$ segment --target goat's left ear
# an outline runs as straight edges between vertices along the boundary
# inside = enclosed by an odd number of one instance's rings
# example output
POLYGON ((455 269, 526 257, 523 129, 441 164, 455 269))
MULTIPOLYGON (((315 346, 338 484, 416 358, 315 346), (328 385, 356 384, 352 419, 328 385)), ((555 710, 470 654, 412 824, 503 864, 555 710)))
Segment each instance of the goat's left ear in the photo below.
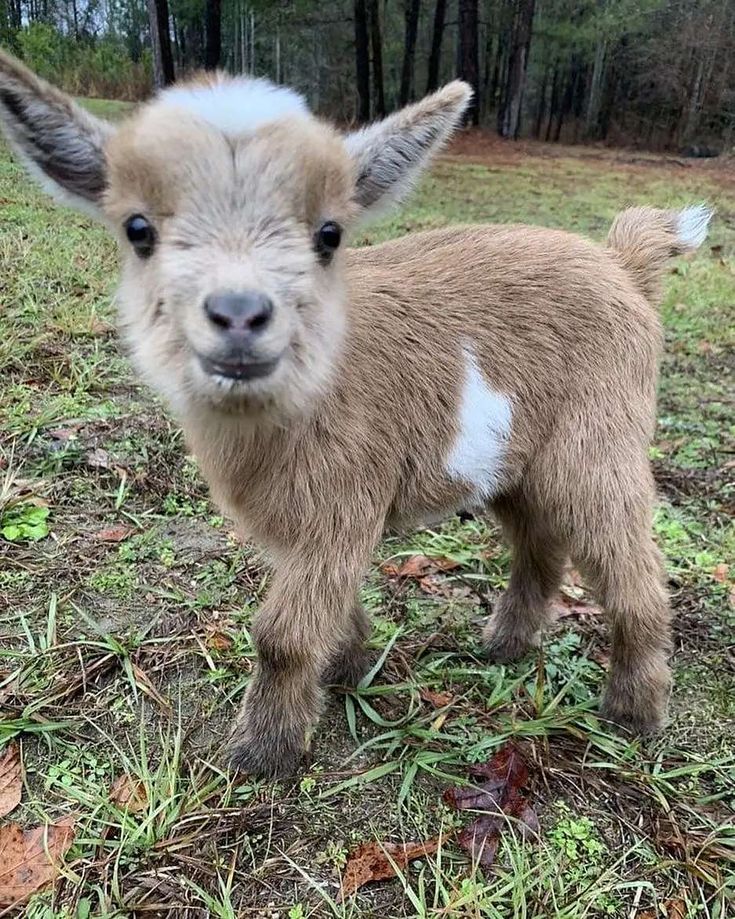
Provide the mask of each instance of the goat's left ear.
POLYGON ((94 117, 73 102, 71 98, 39 78, 12 57, 0 50, 0 123, 12 147, 35 178, 58 199, 98 216, 98 209, 106 184, 104 145, 115 129, 110 124, 94 117))
POLYGON ((461 81, 454 81, 435 93, 412 105, 406 107, 383 120, 348 135, 345 139, 346 146, 356 163, 356 184, 355 199, 362 210, 379 209, 385 205, 402 199, 411 189, 415 181, 434 155, 442 148, 460 122, 472 96, 472 87, 461 81))

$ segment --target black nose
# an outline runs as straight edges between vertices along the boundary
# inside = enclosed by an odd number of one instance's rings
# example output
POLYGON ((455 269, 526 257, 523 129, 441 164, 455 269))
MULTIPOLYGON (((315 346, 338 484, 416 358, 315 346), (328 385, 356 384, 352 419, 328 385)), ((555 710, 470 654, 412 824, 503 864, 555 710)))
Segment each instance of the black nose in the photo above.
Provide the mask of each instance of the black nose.
POLYGON ((216 325, 223 329, 234 332, 255 332, 264 329, 270 322, 273 312, 273 304, 270 298, 263 293, 255 291, 223 291, 212 294, 206 298, 204 305, 205 310, 210 320, 216 325))

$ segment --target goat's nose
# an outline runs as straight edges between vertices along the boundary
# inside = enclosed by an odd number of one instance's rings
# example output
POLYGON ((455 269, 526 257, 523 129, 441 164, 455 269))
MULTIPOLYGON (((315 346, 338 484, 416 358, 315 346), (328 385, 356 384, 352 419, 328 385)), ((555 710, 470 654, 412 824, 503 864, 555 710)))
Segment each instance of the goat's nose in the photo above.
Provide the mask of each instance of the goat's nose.
POLYGON ((273 312, 273 303, 266 294, 256 291, 222 291, 210 295, 205 299, 204 308, 207 315, 213 323, 223 329, 234 332, 256 332, 265 328, 270 322, 273 312))

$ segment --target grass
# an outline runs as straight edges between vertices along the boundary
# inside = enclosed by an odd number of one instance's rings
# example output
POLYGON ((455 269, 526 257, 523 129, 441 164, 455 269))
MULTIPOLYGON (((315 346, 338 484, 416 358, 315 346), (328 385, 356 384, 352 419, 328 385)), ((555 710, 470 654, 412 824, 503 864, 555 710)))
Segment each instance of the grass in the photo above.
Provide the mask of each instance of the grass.
MULTIPOLYGON (((26 773, 23 803, 13 818, 29 824, 74 814, 77 835, 59 884, 16 912, 37 919, 139 915, 306 916, 628 917, 679 900, 687 917, 726 918, 735 889, 735 719, 733 460, 734 425, 732 356, 735 306, 735 185, 717 173, 651 159, 642 165, 609 155, 505 145, 476 155, 466 152, 442 159, 405 209, 367 232, 361 243, 459 220, 525 221, 572 228, 601 239, 614 213, 629 202, 674 205, 707 199, 719 208, 710 243, 696 260, 678 263, 669 278, 663 312, 667 333, 656 441, 651 452, 661 496, 655 527, 667 560, 676 621, 675 687, 670 728, 645 745, 609 733, 595 715, 608 639, 582 585, 566 585, 577 612, 559 620, 539 654, 512 667, 488 666, 480 660, 478 635, 486 603, 506 582, 509 559, 490 520, 457 521, 384 543, 364 583, 363 598, 375 618, 375 656, 383 665, 353 693, 335 693, 315 739, 312 763, 295 781, 278 785, 235 778, 223 770, 219 749, 255 656, 247 631, 267 578, 253 550, 238 543, 209 501, 194 462, 185 456, 180 433, 148 392, 138 386, 117 346, 110 303, 116 268, 112 242, 84 218, 50 204, 0 151, 0 292, 0 417, 0 557, 0 743, 20 737, 26 773), (507 832, 492 873, 473 866, 451 840, 462 821, 442 801, 442 792, 511 737, 517 738, 530 764, 542 840, 534 846, 507 832), (442 839, 438 853, 342 902, 338 885, 349 851, 357 842, 442 839), (451 557, 461 566, 424 583, 395 584, 379 564, 415 553, 451 557), (111 787, 123 775, 138 785, 144 805, 133 810, 110 799, 111 787), (436 708, 426 692, 445 694, 436 708)), ((95 101, 94 111, 115 116, 109 105, 95 101)))

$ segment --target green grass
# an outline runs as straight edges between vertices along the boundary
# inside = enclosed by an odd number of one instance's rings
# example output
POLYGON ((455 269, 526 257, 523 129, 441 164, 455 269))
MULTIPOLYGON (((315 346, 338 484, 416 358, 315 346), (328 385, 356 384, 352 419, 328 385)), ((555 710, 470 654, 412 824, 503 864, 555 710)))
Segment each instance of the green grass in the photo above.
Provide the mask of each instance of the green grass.
MULTIPOLYGON (((678 624, 671 726, 645 745, 609 733, 595 715, 608 645, 597 614, 560 619, 539 654, 511 667, 487 666, 478 655, 484 600, 504 587, 510 560, 491 521, 456 521, 382 544, 362 593, 375 621, 373 647, 385 665, 352 694, 334 694, 315 739, 312 765, 290 784, 239 781, 223 770, 219 750, 252 667, 254 652, 247 629, 266 584, 256 551, 238 544, 206 495, 195 464, 185 457, 180 433, 147 391, 138 386, 117 346, 110 303, 116 269, 114 247, 104 232, 82 217, 50 204, 0 150, 0 293, 0 418, 0 557, 0 743, 20 737, 26 774, 23 803, 13 817, 29 824, 74 813, 78 833, 56 892, 37 895, 23 914, 34 918, 141 915, 156 908, 181 916, 187 906, 213 916, 309 916, 626 917, 675 897, 686 904, 686 916, 725 919, 735 888, 735 708, 733 578, 735 572, 733 350, 735 303, 735 185, 700 167, 685 169, 653 160, 643 167, 608 156, 547 156, 503 146, 501 162, 444 158, 406 207, 357 240, 374 241, 453 221, 524 221, 571 228, 602 239, 615 212, 629 203, 675 205, 706 199, 719 208, 711 240, 695 261, 678 263, 668 280, 663 312, 667 335, 656 442, 651 451, 661 497, 655 528, 667 562, 678 624), (473 867, 452 840, 463 821, 442 801, 442 790, 466 776, 466 764, 487 759, 509 737, 517 738, 532 767, 532 801, 542 824, 538 846, 506 832, 493 873, 473 867), (351 846, 366 841, 416 840, 442 838, 438 854, 342 903, 338 883, 351 846), (379 563, 415 553, 451 557, 461 566, 422 587, 391 582, 379 563), (125 773, 141 785, 146 805, 135 812, 110 801, 110 786, 125 773), (425 691, 448 694, 449 702, 435 709, 425 691), (99 536, 111 527, 124 528, 121 543, 99 536)), ((97 113, 117 118, 120 107, 93 99, 86 103, 97 113)), ((582 586, 568 588, 584 602, 589 600, 582 586)))

